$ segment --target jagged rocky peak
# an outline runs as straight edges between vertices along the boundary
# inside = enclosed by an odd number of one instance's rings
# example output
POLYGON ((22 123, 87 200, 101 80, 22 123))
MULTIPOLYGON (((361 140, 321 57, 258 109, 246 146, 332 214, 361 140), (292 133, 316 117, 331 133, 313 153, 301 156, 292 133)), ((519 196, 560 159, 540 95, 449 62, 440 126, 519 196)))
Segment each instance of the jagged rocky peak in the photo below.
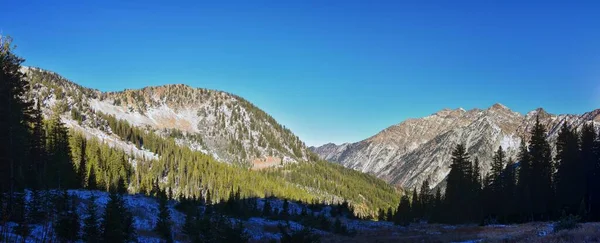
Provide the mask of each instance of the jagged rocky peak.
POLYGON ((546 110, 540 107, 539 107, 527 113, 526 116, 529 119, 534 118, 532 119, 536 119, 538 116, 540 119, 540 120, 548 118, 552 116, 550 113, 546 112, 546 110))
POLYGON ((493 111, 500 111, 504 112, 505 111, 509 111, 509 112, 513 110, 511 110, 506 106, 500 103, 497 103, 493 104, 490 108, 489 106, 488 110, 493 111))
POLYGON ((394 185, 411 188, 419 185, 429 176, 432 180, 432 186, 442 182, 449 171, 451 160, 451 152, 454 146, 459 143, 465 144, 472 157, 477 157, 481 160, 483 175, 489 171, 493 152, 501 146, 506 150, 508 156, 516 157, 521 139, 529 140, 530 132, 538 116, 542 125, 546 127, 551 144, 556 139, 560 124, 564 121, 577 128, 586 123, 593 122, 600 127, 600 109, 580 115, 553 115, 540 108, 533 110, 525 115, 511 110, 499 102, 484 110, 478 109, 444 109, 424 118, 412 118, 385 129, 372 137, 359 142, 334 148, 330 144, 325 151, 320 147, 313 149, 320 157, 360 171, 372 173, 394 185))
POLYGON ((596 110, 589 112, 585 114, 585 115, 590 118, 589 119, 594 121, 596 122, 600 122, 600 109, 596 109, 596 110))
POLYGON ((333 143, 328 143, 324 144, 318 147, 334 147, 339 146, 337 144, 333 143))
POLYGON ((454 118, 458 117, 462 115, 467 111, 462 108, 453 109, 447 108, 445 108, 433 114, 439 117, 445 118, 449 118, 450 117, 454 118))

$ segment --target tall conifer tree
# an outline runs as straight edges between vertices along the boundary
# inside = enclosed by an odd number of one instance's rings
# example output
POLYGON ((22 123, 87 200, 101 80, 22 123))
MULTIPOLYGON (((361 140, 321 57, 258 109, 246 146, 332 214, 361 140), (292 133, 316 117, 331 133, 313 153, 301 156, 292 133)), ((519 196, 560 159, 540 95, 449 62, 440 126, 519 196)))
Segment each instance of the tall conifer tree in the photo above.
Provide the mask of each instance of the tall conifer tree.
POLYGON ((555 175, 555 179, 557 202, 557 208, 559 212, 564 212, 568 214, 576 214, 578 211, 580 203, 584 199, 585 189, 585 169, 582 162, 579 158, 579 143, 577 134, 567 126, 566 122, 564 122, 559 132, 556 144, 556 155, 555 159, 557 164, 557 171, 555 175))
POLYGON ((531 133, 531 141, 529 145, 529 151, 531 162, 531 196, 533 214, 536 219, 545 220, 550 219, 553 207, 552 202, 554 201, 552 184, 553 167, 550 146, 546 139, 546 130, 539 120, 539 115, 531 133))
POLYGON ((526 221, 533 220, 532 212, 533 208, 533 205, 531 200, 532 196, 532 182, 531 184, 532 176, 531 161, 528 149, 524 139, 521 139, 521 144, 519 150, 518 157, 519 165, 517 186, 518 192, 518 199, 519 211, 522 220, 526 221))
POLYGON ((23 176, 26 171, 26 165, 29 160, 29 145, 30 139, 29 122, 31 121, 32 103, 24 100, 25 94, 29 87, 24 74, 20 71, 21 63, 25 60, 13 54, 12 38, 0 35, 0 147, 0 192, 9 192, 7 211, 13 213, 14 201, 14 193, 25 187, 27 183, 23 176))
POLYGON ((472 188, 471 164, 465 146, 462 144, 458 144, 452 152, 452 162, 450 171, 447 178, 447 182, 445 203, 448 217, 445 219, 450 223, 458 223, 467 221, 469 216, 465 214, 465 205, 470 206, 470 192, 472 188))
POLYGON ((592 124, 585 124, 581 130, 580 140, 581 144, 580 149, 580 158, 586 171, 585 180, 586 178, 585 187, 585 193, 587 208, 586 209, 590 216, 589 220, 600 220, 600 150, 598 144, 598 138, 592 124))

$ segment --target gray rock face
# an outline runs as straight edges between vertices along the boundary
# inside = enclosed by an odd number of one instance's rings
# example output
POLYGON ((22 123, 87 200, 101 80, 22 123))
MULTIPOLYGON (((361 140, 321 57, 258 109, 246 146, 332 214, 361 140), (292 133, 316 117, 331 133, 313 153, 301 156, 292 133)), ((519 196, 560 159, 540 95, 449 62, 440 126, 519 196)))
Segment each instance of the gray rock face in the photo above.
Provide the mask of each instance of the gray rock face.
POLYGON ((445 109, 426 117, 415 119, 410 119, 387 128, 375 135, 359 142, 339 145, 331 144, 309 148, 322 158, 367 173, 372 173, 392 184, 406 188, 412 188, 418 186, 427 178, 431 178, 431 185, 435 186, 443 181, 449 172, 451 161, 451 151, 458 143, 465 143, 472 158, 478 157, 481 164, 482 174, 489 172, 493 153, 501 146, 507 151, 508 156, 515 158, 522 139, 529 140, 530 133, 537 116, 548 131, 548 137, 553 147, 560 127, 564 122, 578 129, 585 123, 592 122, 598 127, 600 123, 600 109, 580 115, 553 115, 539 108, 524 115, 513 111, 501 104, 496 104, 484 110, 478 108, 467 111, 460 108, 455 110, 445 109))

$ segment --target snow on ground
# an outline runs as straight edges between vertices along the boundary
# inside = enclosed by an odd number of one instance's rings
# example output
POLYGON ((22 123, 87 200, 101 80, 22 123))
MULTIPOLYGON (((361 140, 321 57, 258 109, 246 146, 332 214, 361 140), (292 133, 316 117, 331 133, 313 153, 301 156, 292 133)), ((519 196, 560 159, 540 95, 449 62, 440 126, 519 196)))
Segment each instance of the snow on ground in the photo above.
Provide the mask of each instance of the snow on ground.
MULTIPOLYGON (((347 242, 399 241, 405 240, 417 241, 421 238, 425 241, 456 242, 467 243, 494 240, 523 240, 527 242, 533 240, 540 242, 558 235, 554 231, 554 222, 544 222, 515 225, 490 225, 486 226, 468 225, 448 225, 416 223, 406 227, 397 226, 390 222, 385 222, 340 218, 342 222, 349 230, 357 232, 355 237, 338 235, 314 229, 313 232, 322 236, 324 241, 347 242)), ((140 242, 160 242, 157 235, 152 232, 158 220, 159 208, 157 199, 140 194, 132 194, 122 196, 126 206, 134 216, 134 226, 137 231, 140 242)), ((289 226, 293 231, 302 230, 304 226, 295 221, 274 220, 257 217, 252 217, 242 221, 246 232, 252 242, 266 242, 281 239, 279 225, 289 226)), ((78 204, 76 209, 82 224, 84 219, 89 216, 85 213, 86 205, 93 195, 98 206, 98 215, 102 215, 105 207, 109 200, 109 193, 102 191, 76 190, 68 190, 69 194, 75 197, 78 204)), ((174 234, 181 236, 185 219, 185 215, 175 209, 176 201, 169 201, 169 206, 174 234)), ((51 237, 51 224, 43 224, 31 225, 32 235, 26 242, 38 242, 45 238, 51 237)), ((274 210, 283 210, 283 200, 273 198, 256 200, 258 207, 262 207, 267 200, 274 210)), ((583 234, 590 232, 600 232, 600 225, 592 223, 582 226, 583 234)), ((298 203, 289 201, 290 214, 299 214, 304 206, 298 203)), ((326 206, 314 211, 307 208, 308 213, 327 215, 329 218, 331 207, 326 206)), ((7 242, 21 241, 20 237, 9 232, 7 242)), ((9 222, 3 226, 11 232, 16 224, 9 222)), ((30 200, 31 196, 27 191, 26 200, 30 200)), ((54 195, 61 191, 52 191, 54 195)), ((183 239, 186 237, 178 237, 177 239, 183 239)), ((0 230, 4 230, 1 225, 0 230)))
POLYGON ((114 115, 116 118, 126 120, 133 125, 138 126, 145 125, 147 124, 152 125, 153 121, 147 117, 136 112, 131 114, 125 107, 117 106, 113 105, 106 101, 101 101, 97 99, 90 99, 89 102, 91 108, 102 112, 108 114, 114 115))
MULTIPOLYGON (((134 217, 134 227, 138 232, 140 242, 161 242, 152 232, 158 220, 159 209, 158 200, 154 198, 141 194, 129 194, 123 196, 123 200, 126 206, 134 217)), ((291 221, 265 219, 258 217, 253 217, 242 221, 246 231, 253 241, 261 241, 278 240, 281 236, 278 225, 289 225, 290 229, 295 231, 305 228, 301 224, 291 221)), ((68 190, 68 194, 75 197, 76 209, 83 227, 83 220, 88 217, 86 210, 86 205, 93 196, 95 199, 95 203, 98 207, 98 215, 102 215, 109 200, 109 193, 104 191, 76 190, 68 190)), ((185 215, 175 209, 176 201, 169 201, 168 205, 172 222, 173 230, 176 234, 181 234, 183 226, 185 222, 185 215)), ((25 242, 38 242, 52 231, 50 225, 31 225, 32 229, 31 237, 25 242)), ((273 209, 282 210, 283 206, 283 200, 271 198, 269 199, 258 199, 257 203, 260 207, 264 206, 265 200, 269 200, 273 209)), ((290 214, 299 214, 303 206, 295 202, 289 202, 290 214)), ((13 234, 9 234, 11 241, 21 241, 19 237, 13 234)), ((359 228, 359 221, 353 219, 351 228, 359 228)), ((313 230, 316 234, 327 235, 331 233, 318 230, 313 230)), ((17 225, 9 221, 5 227, 13 228, 17 225)), ((328 214, 330 207, 324 207, 324 210, 318 212, 328 214)), ((26 200, 30 200, 31 196, 30 192, 26 191, 26 200)), ((52 194, 59 195, 61 191, 51 191, 52 194)))
MULTIPOLYGON (((126 206, 134 216, 134 228, 138 231, 152 231, 156 224, 159 212, 157 199, 138 194, 124 195, 123 198, 126 206)), ((76 198, 78 203, 76 209, 82 224, 84 219, 88 216, 86 212, 86 204, 92 196, 96 197, 95 202, 98 206, 98 215, 103 215, 105 207, 109 200, 109 193, 102 191, 76 190, 69 190, 68 193, 76 198)), ((173 200, 168 204, 174 231, 181 231, 185 218, 184 214, 174 209, 175 203, 173 200)), ((32 231, 30 239, 26 242, 37 242, 41 240, 45 234, 43 225, 32 225, 32 231)), ((159 239, 145 235, 140 237, 141 242, 160 242, 159 239)), ((10 222, 6 225, 11 228, 16 225, 10 222)), ((53 194, 59 194, 59 191, 52 191, 53 194)), ((27 196, 25 200, 29 200, 30 196, 27 196)), ((27 192, 28 195, 31 193, 27 192)))
POLYGON ((281 238, 281 234, 279 231, 279 225, 289 225, 290 229, 294 231, 302 230, 305 227, 293 221, 275 220, 270 220, 258 217, 252 217, 244 222, 244 226, 246 230, 250 235, 250 239, 256 241, 260 241, 277 240, 281 238))
MULTIPOLYGON (((62 121, 64 122, 66 126, 72 128, 77 131, 82 133, 88 138, 96 138, 102 142, 105 143, 114 148, 118 148, 128 154, 133 156, 137 158, 143 158, 147 160, 158 160, 159 156, 151 151, 137 148, 134 144, 121 140, 118 136, 114 135, 110 135, 96 128, 86 127, 85 128, 80 125, 75 121, 67 118, 68 117, 62 117, 62 121)), ((136 163, 134 161, 131 162, 136 163)))
POLYGON ((91 99, 89 102, 92 108, 107 114, 113 115, 118 119, 126 120, 134 126, 140 126, 149 125, 156 128, 175 128, 189 132, 198 132, 197 125, 200 120, 195 110, 191 109, 181 109, 176 111, 165 104, 155 107, 150 107, 142 114, 136 111, 129 111, 129 109, 124 107, 111 104, 109 100, 102 101, 95 99, 91 99))

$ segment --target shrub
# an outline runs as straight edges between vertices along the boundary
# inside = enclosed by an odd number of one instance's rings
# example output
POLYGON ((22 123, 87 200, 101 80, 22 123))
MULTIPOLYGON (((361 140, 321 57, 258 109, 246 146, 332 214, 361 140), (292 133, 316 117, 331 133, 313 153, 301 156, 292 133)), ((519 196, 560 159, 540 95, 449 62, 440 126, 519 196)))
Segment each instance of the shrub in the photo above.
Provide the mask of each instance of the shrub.
POLYGON ((580 222, 580 217, 578 216, 568 215, 570 216, 564 216, 556 223, 554 228, 554 232, 557 232, 563 230, 568 230, 575 229, 580 227, 579 220, 580 222))

